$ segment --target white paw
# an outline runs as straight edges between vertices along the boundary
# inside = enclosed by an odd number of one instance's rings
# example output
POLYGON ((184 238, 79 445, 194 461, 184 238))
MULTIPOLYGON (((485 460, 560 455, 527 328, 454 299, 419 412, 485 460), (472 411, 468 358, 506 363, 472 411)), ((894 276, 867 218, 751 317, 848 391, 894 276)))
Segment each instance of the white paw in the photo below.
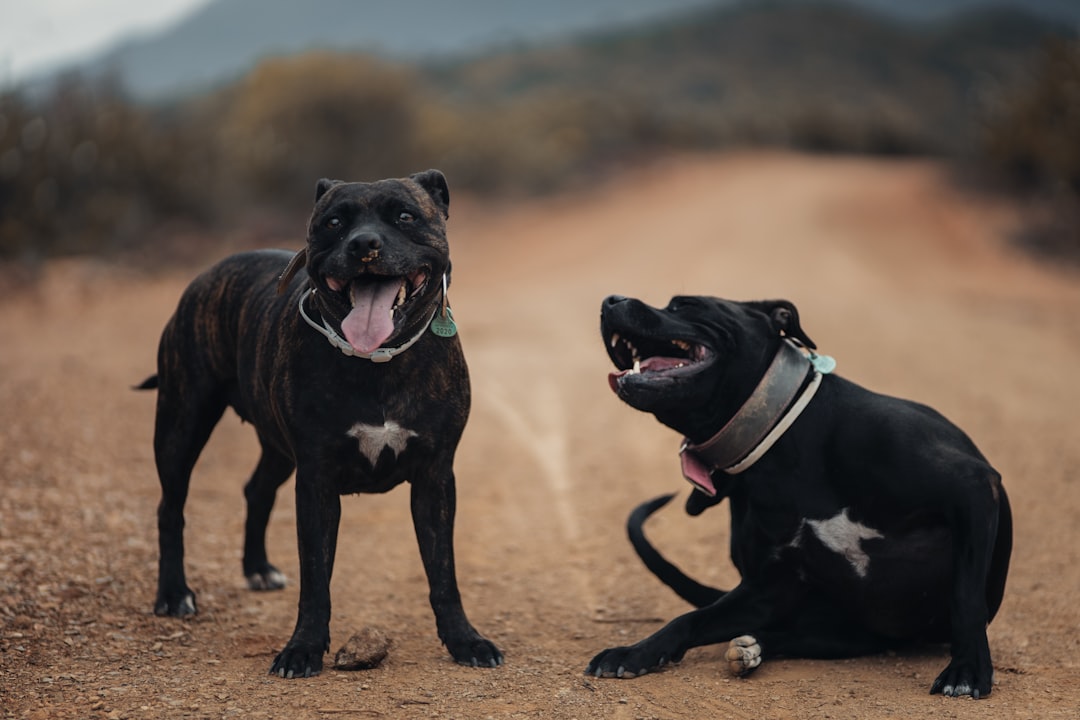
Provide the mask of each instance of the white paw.
POLYGON ((748 674, 760 665, 762 660, 760 646, 754 636, 744 635, 735 638, 730 641, 729 647, 725 654, 731 672, 738 676, 744 676, 748 674))
POLYGON ((285 575, 276 569, 263 573, 256 573, 246 576, 246 578, 249 589, 256 591, 261 591, 282 589, 286 586, 287 580, 285 575))

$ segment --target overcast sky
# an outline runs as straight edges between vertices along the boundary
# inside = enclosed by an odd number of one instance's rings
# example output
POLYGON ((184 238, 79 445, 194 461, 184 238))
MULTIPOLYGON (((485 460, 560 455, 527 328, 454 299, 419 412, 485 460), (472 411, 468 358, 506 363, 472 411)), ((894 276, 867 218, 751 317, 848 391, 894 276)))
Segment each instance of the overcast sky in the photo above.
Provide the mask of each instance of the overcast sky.
POLYGON ((29 73, 61 63, 73 61, 108 46, 117 39, 129 35, 154 31, 210 0, 0 0, 0 87, 25 78, 29 73))

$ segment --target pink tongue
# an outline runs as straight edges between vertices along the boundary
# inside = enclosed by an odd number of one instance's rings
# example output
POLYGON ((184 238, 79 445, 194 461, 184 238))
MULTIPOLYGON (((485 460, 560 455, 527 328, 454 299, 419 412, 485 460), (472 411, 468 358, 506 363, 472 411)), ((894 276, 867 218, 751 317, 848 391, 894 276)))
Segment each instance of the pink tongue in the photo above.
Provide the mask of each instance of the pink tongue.
POLYGON ((687 364, 689 360, 683 359, 655 356, 644 359, 641 363, 641 371, 661 371, 687 364))
POLYGON ((346 339, 357 352, 370 353, 382 346, 394 332, 392 310, 395 299, 403 281, 399 278, 387 281, 375 282, 353 282, 350 287, 350 292, 353 308, 342 322, 342 329, 346 339))
MULTIPOLYGON (((681 365, 686 365, 689 361, 685 359, 652 356, 640 362, 640 372, 653 372, 666 370, 679 367, 681 365)), ((632 369, 610 372, 608 377, 610 386, 613 391, 618 392, 618 382, 620 378, 632 372, 632 369)))
POLYGON ((626 370, 622 371, 614 372, 608 374, 609 385, 614 392, 618 393, 618 382, 621 377, 629 373, 631 370, 626 370))

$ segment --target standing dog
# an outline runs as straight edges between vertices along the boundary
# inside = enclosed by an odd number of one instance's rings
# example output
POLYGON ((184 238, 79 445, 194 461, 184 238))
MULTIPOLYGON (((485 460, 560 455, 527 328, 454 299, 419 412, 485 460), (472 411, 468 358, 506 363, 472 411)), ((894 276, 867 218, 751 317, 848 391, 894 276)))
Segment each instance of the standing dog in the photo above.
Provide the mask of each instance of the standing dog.
POLYGON ((680 660, 689 648, 732 640, 727 656, 734 671, 745 674, 759 665, 762 655, 834 658, 868 654, 919 641, 951 642, 951 662, 932 684, 931 694, 988 696, 994 674, 985 630, 1002 601, 1011 548, 1011 514, 1001 478, 962 431, 926 405, 877 394, 835 375, 830 358, 813 354, 814 344, 801 328, 796 307, 787 301, 735 302, 705 297, 675 297, 664 310, 614 295, 602 302, 601 332, 616 371, 609 380, 619 398, 686 436, 681 455, 684 475, 696 486, 685 508, 692 516, 728 497, 731 508, 731 557, 742 578, 734 590, 720 591, 691 581, 650 546, 641 530, 644 520, 672 497, 663 497, 637 508, 628 522, 631 539, 648 568, 697 608, 632 646, 607 649, 591 660, 586 672, 604 677, 632 677, 680 660))
POLYGON ((278 487, 296 470, 296 506, 300 572, 298 620, 292 637, 273 662, 270 672, 288 678, 318 674, 329 646, 330 588, 343 493, 383 493, 408 480, 411 485, 411 510, 439 636, 457 662, 477 666, 500 666, 502 653, 471 626, 463 609, 456 581, 452 539, 455 510, 454 454, 469 412, 470 389, 466 363, 445 301, 450 262, 445 230, 450 194, 444 176, 434 169, 405 178, 366 183, 319 180, 305 248, 294 256, 278 251, 249 252, 230 257, 197 278, 184 293, 160 340, 157 374, 140 387, 158 389, 154 450, 162 491, 158 514, 160 562, 155 614, 182 617, 196 612, 195 595, 187 584, 184 571, 183 514, 192 467, 227 406, 256 428, 262 456, 245 489, 247 508, 243 570, 251 589, 282 588, 284 577, 266 558, 265 531, 278 487), (307 277, 295 276, 306 262, 307 277))

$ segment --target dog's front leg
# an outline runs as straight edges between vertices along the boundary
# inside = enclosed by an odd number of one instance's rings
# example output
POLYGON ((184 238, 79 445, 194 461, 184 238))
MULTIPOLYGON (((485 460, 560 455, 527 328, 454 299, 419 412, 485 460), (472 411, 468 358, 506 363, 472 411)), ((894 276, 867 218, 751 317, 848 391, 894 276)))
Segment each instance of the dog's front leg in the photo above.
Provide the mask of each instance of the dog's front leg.
POLYGON ((494 667, 502 664, 503 656, 497 647, 478 633, 468 621, 462 604, 456 579, 453 545, 453 529, 456 503, 454 474, 448 470, 442 477, 419 479, 411 485, 411 512, 422 560, 429 583, 431 605, 435 615, 438 635, 456 662, 464 665, 494 667))
POLYGON ((632 678, 680 661, 688 650, 695 647, 727 641, 745 634, 751 634, 770 623, 785 612, 784 607, 795 602, 799 592, 788 584, 786 596, 782 588, 744 582, 710 605, 687 613, 676 618, 652 635, 631 646, 610 648, 597 654, 587 666, 585 674, 608 678, 632 678))
POLYGON ((300 591, 297 622, 292 637, 273 663, 269 672, 286 678, 314 676, 322 670, 323 654, 329 650, 330 594, 330 582, 333 568, 341 510, 340 497, 327 482, 322 482, 301 471, 296 479, 296 502, 300 579, 300 591))

